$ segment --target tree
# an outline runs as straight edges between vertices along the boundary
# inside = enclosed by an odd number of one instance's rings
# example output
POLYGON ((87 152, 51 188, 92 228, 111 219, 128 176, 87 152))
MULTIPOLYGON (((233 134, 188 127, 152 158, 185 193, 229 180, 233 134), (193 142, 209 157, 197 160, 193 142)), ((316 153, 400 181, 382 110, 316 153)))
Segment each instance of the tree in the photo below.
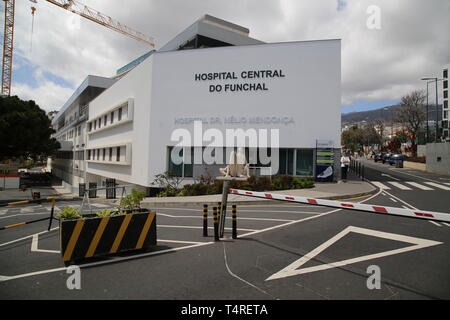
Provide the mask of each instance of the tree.
MULTIPOLYGON (((414 91, 409 94, 403 97, 402 97, 400 105, 396 113, 395 117, 396 121, 404 125, 405 129, 409 132, 410 136, 410 140, 412 145, 412 149, 416 150, 416 139, 423 124, 426 119, 426 115, 425 104, 426 96, 423 91, 414 91)), ((416 156, 416 151, 413 151, 413 156, 416 156)))
POLYGON ((61 146, 51 135, 55 132, 51 127, 51 123, 46 114, 34 101, 24 101, 15 96, 11 97, 0 97, 0 160, 13 159, 31 159, 36 160, 39 158, 53 155, 61 146))

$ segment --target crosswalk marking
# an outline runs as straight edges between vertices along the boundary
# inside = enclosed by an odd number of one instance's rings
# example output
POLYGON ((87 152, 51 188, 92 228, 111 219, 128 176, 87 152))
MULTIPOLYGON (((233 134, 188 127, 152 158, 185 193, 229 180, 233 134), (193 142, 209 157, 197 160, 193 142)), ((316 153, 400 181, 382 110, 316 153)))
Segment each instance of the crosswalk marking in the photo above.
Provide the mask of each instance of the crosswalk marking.
POLYGON ((372 183, 382 190, 390 190, 391 188, 387 186, 386 186, 380 182, 376 181, 373 181, 372 183))
POLYGON ((402 182, 402 183, 394 181, 383 181, 383 183, 378 181, 371 181, 373 184, 382 190, 390 190, 394 187, 400 189, 400 190, 411 191, 413 190, 412 187, 422 190, 427 191, 432 191, 436 190, 436 188, 444 190, 450 190, 450 183, 441 184, 430 182, 423 182, 428 185, 426 185, 417 182, 409 181, 402 182))
POLYGON ((397 182, 393 182, 389 181, 388 183, 402 190, 412 190, 412 189, 397 182))
POLYGON ((427 186, 414 182, 406 182, 406 183, 422 190, 426 190, 428 191, 433 190, 433 189, 427 186))
POLYGON ((431 182, 425 182, 425 183, 434 187, 439 188, 445 190, 450 190, 450 187, 449 187, 435 183, 431 182))

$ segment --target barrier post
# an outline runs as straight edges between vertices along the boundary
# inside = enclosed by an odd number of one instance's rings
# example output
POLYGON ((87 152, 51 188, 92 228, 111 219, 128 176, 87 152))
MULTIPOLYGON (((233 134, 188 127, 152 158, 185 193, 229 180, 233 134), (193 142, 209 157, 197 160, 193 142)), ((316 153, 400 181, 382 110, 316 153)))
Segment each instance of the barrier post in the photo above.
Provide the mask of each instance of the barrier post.
POLYGON ((218 216, 218 209, 219 208, 215 207, 213 209, 214 233, 215 241, 220 241, 219 237, 219 233, 218 216))
POLYGON ((52 225, 52 221, 54 217, 55 200, 53 197, 52 201, 52 205, 50 219, 48 229, 49 232, 50 230, 52 225))
POLYGON ((204 204, 203 209, 203 237, 208 237, 208 205, 206 204, 204 204))
POLYGON ((237 207, 236 205, 232 205, 232 237, 233 239, 237 239, 237 207))

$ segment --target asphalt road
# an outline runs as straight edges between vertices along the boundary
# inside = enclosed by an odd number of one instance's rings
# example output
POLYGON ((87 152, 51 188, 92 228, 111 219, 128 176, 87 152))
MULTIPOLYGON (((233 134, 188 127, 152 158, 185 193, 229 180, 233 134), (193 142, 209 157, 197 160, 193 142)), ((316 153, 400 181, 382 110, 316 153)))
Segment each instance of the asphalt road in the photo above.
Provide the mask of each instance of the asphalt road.
MULTIPOLYGON (((392 299, 450 299, 450 225, 446 223, 337 209, 274 202, 271 206, 238 206, 238 227, 239 239, 231 240, 231 221, 227 220, 225 239, 217 243, 213 242, 212 227, 207 238, 202 237, 201 208, 165 208, 157 210, 158 246, 149 252, 141 252, 134 256, 121 255, 81 265, 81 290, 69 290, 66 285, 69 276, 59 254, 58 230, 37 234, 47 229, 47 222, 30 225, 0 232, 0 296, 4 299, 115 299, 160 300, 289 300, 306 299, 310 300, 365 299, 375 300, 392 299), (379 290, 376 285, 376 274, 381 280, 379 290)), ((366 177, 390 187, 370 197, 348 200, 395 207, 412 206, 425 210, 448 212, 450 191, 438 188, 425 182, 433 182, 446 187, 447 180, 439 176, 369 164, 374 168, 366 177), (413 182, 434 189, 425 190, 406 182, 413 182), (408 186, 410 190, 402 189, 389 180, 408 186)), ((0 208, 0 226, 48 214, 48 208, 44 205, 23 211, 6 211, 0 208)))

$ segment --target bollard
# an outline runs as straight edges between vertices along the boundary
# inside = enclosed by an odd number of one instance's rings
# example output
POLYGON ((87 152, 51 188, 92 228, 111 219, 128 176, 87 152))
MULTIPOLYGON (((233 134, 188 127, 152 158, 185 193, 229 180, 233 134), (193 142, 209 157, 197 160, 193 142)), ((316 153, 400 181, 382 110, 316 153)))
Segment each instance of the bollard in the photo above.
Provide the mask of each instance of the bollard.
POLYGON ((213 208, 213 213, 214 229, 214 233, 215 241, 220 241, 219 237, 219 233, 218 216, 218 208, 216 207, 213 208))
POLYGON ((51 213, 48 229, 49 232, 51 230, 52 222, 52 221, 54 218, 55 201, 55 200, 56 199, 52 199, 52 204, 51 213))
POLYGON ((234 205, 232 207, 232 237, 233 239, 237 239, 237 207, 238 206, 234 205))
POLYGON ((203 237, 208 237, 208 229, 207 231, 208 225, 208 206, 206 203, 203 207, 203 237))

